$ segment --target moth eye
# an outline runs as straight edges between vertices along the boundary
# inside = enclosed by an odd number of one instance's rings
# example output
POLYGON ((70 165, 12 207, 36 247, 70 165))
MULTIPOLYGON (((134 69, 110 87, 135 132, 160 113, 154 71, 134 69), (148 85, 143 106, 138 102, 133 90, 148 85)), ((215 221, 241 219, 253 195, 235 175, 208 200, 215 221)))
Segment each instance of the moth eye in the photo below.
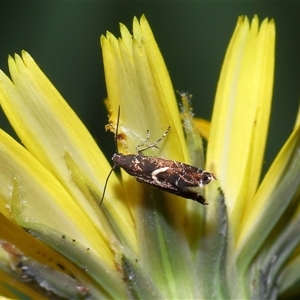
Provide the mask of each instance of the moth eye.
POLYGON ((214 178, 214 176, 210 173, 205 171, 200 175, 202 175, 201 182, 204 185, 209 184, 214 178))

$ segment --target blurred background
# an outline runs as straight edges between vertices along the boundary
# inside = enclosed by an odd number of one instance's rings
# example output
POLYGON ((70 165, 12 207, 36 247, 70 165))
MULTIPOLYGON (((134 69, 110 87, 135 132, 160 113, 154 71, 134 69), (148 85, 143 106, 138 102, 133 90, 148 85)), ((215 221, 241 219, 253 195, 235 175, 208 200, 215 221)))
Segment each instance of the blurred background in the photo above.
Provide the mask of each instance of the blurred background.
MULTIPOLYGON (((149 22, 166 63, 175 89, 192 93, 195 116, 210 119, 212 114, 213 102, 220 70, 227 46, 236 24, 238 16, 246 14, 250 20, 256 13, 260 20, 267 18, 274 18, 276 23, 276 56, 275 79, 271 120, 264 168, 265 172, 292 131, 299 106, 300 76, 300 32, 299 28, 300 3, 290 2, 192 2, 61 2, 34 2, 2 3, 0 7, 0 68, 8 75, 7 60, 8 54, 21 53, 22 48, 27 50, 85 124, 105 154, 110 158, 114 150, 113 135, 105 132, 104 127, 107 122, 107 114, 103 102, 106 95, 105 83, 99 37, 108 30, 119 37, 119 22, 123 23, 131 30, 133 17, 145 14, 149 22)), ((13 132, 5 117, 1 111, 0 116, 0 126, 9 133, 13 132)))

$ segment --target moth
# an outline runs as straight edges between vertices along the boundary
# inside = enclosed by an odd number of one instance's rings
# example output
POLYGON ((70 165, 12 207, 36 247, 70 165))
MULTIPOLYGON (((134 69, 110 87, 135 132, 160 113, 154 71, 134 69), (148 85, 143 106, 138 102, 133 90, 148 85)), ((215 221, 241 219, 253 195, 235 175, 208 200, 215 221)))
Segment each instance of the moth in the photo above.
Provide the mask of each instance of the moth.
MULTIPOLYGON (((157 145, 161 140, 165 138, 171 128, 169 126, 164 134, 156 141, 146 146, 150 137, 150 130, 147 131, 147 138, 143 143, 136 146, 136 150, 137 154, 130 154, 126 155, 118 152, 117 143, 116 141, 116 146, 117 152, 113 155, 112 160, 114 164, 106 180, 103 195, 100 204, 102 203, 109 176, 110 176, 115 167, 120 167, 139 182, 148 184, 157 188, 184 198, 196 201, 204 205, 208 204, 202 194, 199 193, 194 189, 199 187, 202 188, 217 178, 211 173, 198 168, 184 163, 155 156, 147 156, 142 153, 151 148, 158 148, 157 145)), ((116 136, 118 136, 118 129, 120 112, 120 108, 119 106, 116 130, 116 136)))

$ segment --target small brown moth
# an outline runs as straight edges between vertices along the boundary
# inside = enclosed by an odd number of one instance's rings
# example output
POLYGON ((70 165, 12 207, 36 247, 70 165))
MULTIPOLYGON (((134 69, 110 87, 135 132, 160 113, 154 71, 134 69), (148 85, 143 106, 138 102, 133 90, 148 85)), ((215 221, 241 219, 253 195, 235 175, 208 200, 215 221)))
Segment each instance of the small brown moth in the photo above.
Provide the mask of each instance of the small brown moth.
MULTIPOLYGON (((193 166, 177 161, 164 159, 159 157, 143 155, 143 151, 152 148, 157 148, 157 144, 168 134, 170 127, 168 128, 161 138, 147 146, 143 147, 148 142, 150 135, 149 129, 147 132, 147 137, 144 143, 136 146, 137 154, 131 154, 125 155, 117 151, 112 158, 114 165, 107 177, 102 198, 100 204, 102 203, 108 179, 113 170, 116 166, 120 167, 130 175, 136 178, 140 182, 149 184, 165 191, 179 196, 185 198, 194 200, 204 205, 208 204, 202 195, 192 189, 199 187, 201 188, 217 178, 212 173, 205 171, 193 166)), ((120 111, 120 106, 119 108, 116 132, 116 137, 118 134, 118 130, 120 111)))

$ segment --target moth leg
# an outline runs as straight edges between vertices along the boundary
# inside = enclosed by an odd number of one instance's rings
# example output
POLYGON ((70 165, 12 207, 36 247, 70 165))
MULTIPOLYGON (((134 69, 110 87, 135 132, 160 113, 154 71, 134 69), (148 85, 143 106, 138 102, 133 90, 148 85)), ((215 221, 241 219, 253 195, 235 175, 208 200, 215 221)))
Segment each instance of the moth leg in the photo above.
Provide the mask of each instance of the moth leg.
POLYGON ((187 180, 181 175, 177 173, 178 177, 178 178, 175 182, 175 184, 179 189, 184 190, 188 190, 188 188, 192 187, 196 187, 200 186, 202 189, 202 184, 200 184, 198 185, 187 180))
POLYGON ((183 192, 179 195, 184 198, 191 199, 203 205, 208 205, 208 203, 207 203, 205 198, 200 194, 195 192, 183 192))
POLYGON ((158 185, 160 182, 157 177, 157 175, 166 171, 170 168, 168 167, 162 167, 164 168, 160 168, 156 170, 154 170, 151 174, 152 178, 158 185))
POLYGON ((194 200, 204 205, 208 205, 205 198, 199 193, 192 191, 189 188, 186 184, 186 181, 183 180, 180 175, 179 175, 178 179, 175 182, 175 184, 178 188, 180 192, 178 194, 182 197, 194 200))
POLYGON ((145 147, 141 149, 137 149, 140 147, 144 145, 148 142, 150 136, 150 132, 151 131, 147 130, 147 137, 144 143, 137 145, 136 148, 138 154, 141 155, 144 153, 142 152, 151 148, 159 148, 157 147, 157 143, 159 143, 168 133, 170 129, 170 126, 169 126, 163 135, 156 141, 145 147))
POLYGON ((144 146, 149 140, 150 136, 150 132, 151 131, 147 130, 147 136, 145 140, 145 141, 140 144, 139 143, 136 147, 136 152, 141 155, 141 152, 144 150, 138 150, 138 148, 144 146))

